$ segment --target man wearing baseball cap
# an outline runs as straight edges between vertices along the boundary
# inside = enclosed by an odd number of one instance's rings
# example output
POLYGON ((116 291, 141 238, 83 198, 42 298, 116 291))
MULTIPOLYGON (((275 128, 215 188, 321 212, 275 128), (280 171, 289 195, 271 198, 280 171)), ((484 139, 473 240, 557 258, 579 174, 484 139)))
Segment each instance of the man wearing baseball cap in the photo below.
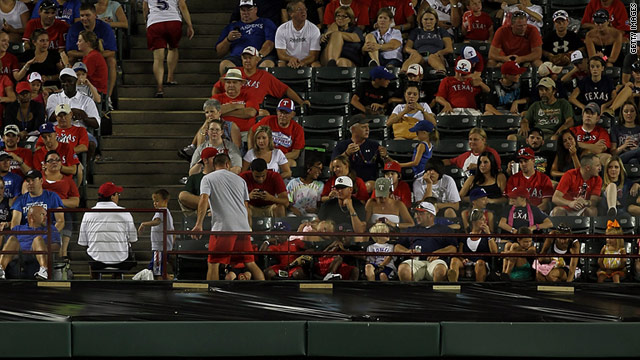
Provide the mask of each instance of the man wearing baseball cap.
MULTIPOLYGON (((71 145, 75 153, 78 154, 88 151, 89 141, 87 132, 85 128, 74 126, 72 125, 73 112, 68 104, 60 104, 56 106, 55 112, 57 123, 54 128, 57 136, 57 141, 71 145)), ((44 147, 44 143, 41 136, 36 144, 36 148, 44 147)))
POLYGON ((41 137, 44 146, 35 151, 33 157, 33 168, 41 171, 44 163, 44 159, 48 151, 55 150, 60 156, 62 160, 62 166, 61 171, 63 174, 72 176, 77 175, 77 179, 82 179, 82 169, 77 154, 75 153, 73 145, 68 143, 58 142, 55 127, 52 123, 46 123, 40 126, 39 130, 41 137))
POLYGON ((456 211, 460 211, 460 204, 461 198, 454 179, 444 171, 445 167, 441 159, 432 159, 427 162, 424 174, 420 177, 415 179, 413 183, 413 192, 416 201, 423 201, 428 198, 434 198, 437 200, 436 205, 440 216, 451 218, 457 217, 456 211))
POLYGON ((320 209, 318 216, 320 220, 332 220, 336 226, 336 231, 341 231, 366 232, 366 214, 364 205, 359 201, 352 199, 353 186, 353 182, 351 178, 347 176, 341 176, 336 179, 334 187, 337 193, 337 197, 329 200, 323 203, 320 209))
MULTIPOLYGON (((49 49, 65 50, 65 39, 69 29, 70 25, 75 19, 71 19, 70 23, 65 22, 64 20, 58 19, 56 17, 58 13, 58 3, 54 0, 42 0, 40 5, 34 8, 34 12, 38 12, 39 16, 32 16, 33 18, 27 22, 22 39, 26 50, 33 48, 32 47, 30 39, 34 30, 41 28, 45 29, 49 36, 49 49)), ((25 76, 28 69, 25 69, 25 76)))
POLYGON ((441 113, 446 114, 457 114, 480 115, 483 113, 478 110, 478 106, 476 102, 476 96, 482 93, 489 93, 490 89, 482 80, 481 76, 472 75, 472 67, 470 61, 465 59, 461 59, 456 62, 455 69, 455 75, 446 77, 440 84, 436 96, 436 100, 443 108, 441 113))
POLYGON ((568 13, 564 10, 558 10, 554 12, 552 17, 554 26, 554 31, 549 31, 543 40, 542 50, 543 58, 548 60, 555 65, 563 67, 569 65, 571 61, 570 57, 572 52, 583 47, 584 44, 578 35, 572 31, 568 31, 569 19, 568 13))
POLYGON ((223 29, 216 44, 216 53, 220 56, 224 56, 219 68, 219 74, 225 73, 226 69, 236 66, 241 66, 243 62, 242 55, 247 46, 257 50, 253 55, 261 59, 259 67, 274 67, 276 58, 270 54, 274 48, 275 34, 277 27, 270 19, 258 17, 258 7, 254 0, 240 0, 239 6, 240 12, 240 20, 231 22, 223 29))
POLYGON ((429 103, 437 90, 434 85, 434 81, 428 82, 423 80, 424 74, 424 70, 422 66, 418 64, 413 64, 408 67, 406 74, 406 77, 400 77, 401 82, 399 88, 398 86, 389 100, 390 105, 393 106, 405 103, 404 93, 407 86, 411 83, 419 83, 419 90, 418 103, 429 103))
POLYGON ((385 113, 391 96, 389 88, 390 81, 396 78, 390 71, 382 66, 376 66, 370 70, 370 81, 362 82, 357 88, 351 99, 351 105, 356 109, 356 113, 370 114, 377 115, 385 113))
POLYGON ((212 98, 218 100, 222 106, 221 109, 221 118, 226 121, 232 121, 238 126, 243 136, 243 141, 246 141, 247 134, 252 125, 255 124, 255 118, 258 114, 259 105, 263 100, 243 89, 246 79, 243 78, 242 73, 239 69, 232 68, 228 70, 221 80, 223 81, 225 92, 213 95, 212 98))
POLYGON ((248 149, 253 148, 254 132, 261 126, 267 126, 271 128, 273 140, 275 148, 279 149, 285 154, 291 168, 297 166, 297 160, 305 146, 304 130, 298 122, 292 120, 296 115, 294 102, 288 98, 284 98, 279 101, 276 111, 277 115, 271 115, 264 117, 250 129, 248 137, 248 149))
POLYGON ((520 114, 521 111, 524 111, 530 96, 530 89, 528 81, 520 81, 521 75, 526 72, 526 68, 522 67, 514 61, 507 61, 501 65, 501 78, 490 86, 491 92, 486 102, 485 109, 485 114, 499 115, 506 114, 520 114))
POLYGON ((16 86, 17 101, 9 102, 5 103, 4 124, 5 128, 9 124, 14 124, 20 127, 19 135, 21 140, 25 140, 28 133, 36 131, 40 125, 46 121, 44 104, 32 100, 31 87, 30 83, 26 81, 21 81, 16 86), (25 119, 23 114, 27 114, 25 119))
MULTIPOLYGON (((130 212, 87 212, 83 215, 78 238, 78 245, 87 247, 87 253, 94 262, 90 262, 90 266, 93 271, 101 270, 107 267, 114 267, 121 270, 128 270, 135 266, 135 261, 130 261, 130 244, 138 241, 137 230, 130 212)), ((107 209, 125 209, 118 205, 123 188, 111 182, 106 182, 99 187, 97 204, 92 209, 98 210, 107 209)), ((96 274, 92 274, 92 278, 97 278, 96 274)))
POLYGON ((3 150, 10 154, 13 159, 11 162, 11 171, 23 177, 25 173, 29 171, 32 167, 33 152, 29 149, 23 147, 19 147, 18 143, 20 139, 19 135, 20 131, 17 125, 13 124, 5 125, 2 138, 5 146, 3 150))
MULTIPOLYGON (((407 228, 405 232, 410 233, 424 233, 424 236, 414 237, 401 237, 394 249, 395 252, 404 252, 408 254, 433 253, 455 253, 457 250, 457 239, 454 237, 437 237, 429 235, 431 234, 446 234, 452 232, 447 226, 439 224, 435 224, 436 210, 435 206, 431 203, 423 200, 415 209, 415 215, 416 225, 412 227, 407 228)), ((448 265, 446 260, 435 256, 419 256, 419 257, 403 261, 398 268, 399 281, 418 281, 425 280, 437 282, 446 280, 448 265)))
MULTIPOLYGON (((528 195, 529 203, 534 206, 547 213, 550 209, 550 201, 554 191, 552 183, 549 177, 545 174, 535 169, 535 154, 533 149, 527 147, 519 149, 517 156, 517 162, 519 165, 519 171, 514 173, 508 178, 506 188, 509 189, 518 188, 528 190, 528 195)), ((509 165, 513 170, 513 162, 509 165)))
POLYGON ((628 13, 623 2, 619 0, 590 0, 585 10, 581 23, 581 28, 588 29, 592 29, 595 27, 594 22, 594 17, 599 10, 603 10, 606 11, 612 27, 623 33, 630 31, 630 26, 628 13))
POLYGON ((512 13, 511 24, 506 24, 502 26, 497 30, 490 46, 488 67, 496 67, 510 60, 522 65, 530 63, 537 67, 541 64, 542 48, 542 39, 537 26, 527 24, 527 14, 519 10, 512 13))
POLYGON ((464 59, 468 60, 471 64, 473 73, 481 74, 484 69, 485 65, 485 61, 482 55, 478 54, 474 47, 470 46, 465 46, 463 49, 461 54, 456 58, 456 62, 459 60, 464 59))
POLYGON ((194 215, 198 204, 200 192, 200 184, 202 179, 205 175, 210 173, 214 170, 213 163, 213 159, 218 153, 217 149, 212 147, 205 147, 200 153, 200 162, 202 165, 202 171, 189 176, 185 185, 184 190, 179 193, 178 201, 183 212, 186 216, 194 215))
POLYGON ((557 139, 561 132, 573 126, 573 109, 570 103, 565 99, 560 99, 556 98, 556 83, 550 78, 541 78, 537 85, 537 90, 540 96, 541 100, 535 102, 530 106, 522 120, 520 129, 518 134, 523 137, 527 137, 530 127, 536 127, 544 131, 544 139, 557 139))
POLYGON ((583 150, 596 155, 600 160, 603 166, 612 155, 607 152, 611 147, 611 143, 609 134, 606 129, 597 124, 600 119, 600 106, 594 102, 590 102, 585 107, 582 115, 583 125, 572 127, 571 130, 576 136, 577 142, 578 140, 577 146, 583 150))

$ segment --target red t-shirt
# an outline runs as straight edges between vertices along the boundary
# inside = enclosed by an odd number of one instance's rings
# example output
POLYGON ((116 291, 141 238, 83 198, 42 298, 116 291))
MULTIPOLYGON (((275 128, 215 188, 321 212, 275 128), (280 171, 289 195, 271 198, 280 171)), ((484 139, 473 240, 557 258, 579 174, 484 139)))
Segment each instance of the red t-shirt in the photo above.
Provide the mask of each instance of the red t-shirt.
POLYGON ((95 86, 98 91, 103 94, 107 94, 108 80, 108 68, 106 62, 104 58, 99 51, 93 49, 90 53, 83 57, 83 61, 87 67, 87 77, 91 83, 95 86))
MULTIPOLYGON (((471 150, 466 152, 450 160, 451 164, 454 165, 459 168, 463 168, 465 162, 472 154, 471 150)), ((496 160, 498 168, 501 168, 501 158, 495 149, 492 148, 488 146, 485 146, 485 151, 491 152, 494 156, 496 160)), ((481 154, 475 154, 474 155, 478 156, 481 154)))
MULTIPOLYGON (((287 240, 286 242, 279 244, 273 244, 268 247, 272 251, 288 251, 295 252, 304 250, 306 247, 304 242, 298 239, 295 239, 291 241, 287 240)), ((280 260, 279 265, 286 266, 296 259, 300 255, 274 255, 280 260)))
POLYGON ((490 36, 489 29, 493 26, 493 22, 491 18, 487 13, 483 12, 478 16, 475 16, 472 11, 466 11, 463 15, 462 23, 468 22, 467 32, 464 39, 483 41, 487 41, 490 36))
POLYGON ((501 26, 496 32, 492 42, 491 46, 501 49, 500 54, 503 55, 513 55, 524 56, 530 54, 533 48, 541 47, 542 43, 542 39, 539 31, 535 26, 527 24, 527 28, 524 36, 517 36, 513 34, 511 26, 501 26))
POLYGON ((292 120, 287 128, 280 127, 277 120, 277 116, 271 115, 263 118, 255 125, 251 128, 255 132, 259 126, 265 125, 270 127, 272 131, 272 135, 275 147, 279 149, 285 154, 292 150, 301 150, 305 148, 304 129, 298 123, 292 120))
MULTIPOLYGON (((58 143, 57 152, 61 158, 63 166, 71 166, 76 165, 80 163, 78 158, 74 151, 73 146, 69 144, 62 143, 58 143)), ((48 151, 45 147, 41 147, 41 148, 35 151, 33 155, 33 167, 37 170, 42 171, 42 164, 46 155, 48 151)))
POLYGON ((77 187, 71 175, 64 175, 62 180, 55 181, 51 181, 46 179, 43 172, 43 189, 52 191, 59 195, 61 199, 67 199, 71 197, 80 197, 79 192, 77 187))
MULTIPOLYGON (((254 179, 251 171, 246 171, 239 174, 245 181, 247 185, 249 193, 254 189, 260 189, 265 191, 274 196, 282 193, 286 193, 286 188, 281 176, 277 173, 271 170, 268 170, 266 179, 262 184, 258 184, 254 179)), ((249 204, 256 207, 262 207, 274 204, 263 200, 250 200, 249 204)))
MULTIPOLYGON (((3 97, 7 95, 6 90, 8 87, 13 89, 13 82, 9 76, 4 74, 0 74, 0 97, 3 97)), ((3 121, 2 121, 4 113, 4 103, 0 103, 0 126, 4 127, 3 126, 3 121)))
POLYGON ((442 80, 440 84, 436 95, 441 97, 448 101, 453 108, 477 108, 475 96, 481 93, 482 89, 478 86, 474 86, 473 87, 471 77, 461 82, 451 75, 442 80))
POLYGON ((584 130, 582 126, 576 126, 571 128, 571 130, 576 136, 578 142, 589 144, 594 144, 600 140, 603 139, 608 150, 611 146, 609 133, 605 129, 598 125, 597 124, 592 131, 588 133, 584 130))
MULTIPOLYGON (((259 110, 259 105, 261 100, 257 100, 254 95, 250 95, 244 88, 237 97, 233 99, 227 96, 226 93, 221 93, 213 95, 212 98, 217 99, 222 105, 229 104, 241 104, 245 105, 245 108, 249 107, 259 110)), ((255 123, 255 117, 245 119, 232 116, 223 116, 222 119, 226 121, 231 121, 235 123, 239 127, 240 131, 248 131, 255 123)))
POLYGON ((598 176, 593 177, 585 181, 582 176, 579 169, 570 169, 561 178, 556 188, 556 190, 564 193, 563 198, 572 201, 579 197, 578 196, 583 195, 585 199, 589 200, 591 196, 601 196, 602 178, 598 176), (586 188, 583 190, 586 185, 586 188))
MULTIPOLYGON (((390 198, 402 201, 407 208, 410 209, 412 204, 411 201, 411 191, 408 184, 399 179, 398 186, 394 188, 393 192, 390 194, 390 198)), ((371 198, 375 198, 375 188, 372 193, 371 198)))
MULTIPOLYGON (((89 145, 88 135, 86 129, 81 127, 75 126, 66 129, 62 129, 57 126, 55 126, 57 137, 57 141, 60 143, 64 143, 71 144, 74 148, 79 145, 84 145, 88 147, 89 145)), ((36 148, 44 147, 44 142, 40 136, 36 144, 36 148)))
POLYGON ((593 14, 600 9, 605 9, 610 15, 610 23, 615 28, 622 31, 630 31, 629 18, 624 4, 619 0, 613 0, 612 4, 608 7, 602 6, 601 0, 591 0, 586 7, 585 12, 581 21, 582 24, 589 23, 593 23, 593 14))
MULTIPOLYGON (((14 150, 9 150, 5 148, 3 150, 7 152, 14 153, 21 157, 26 165, 33 168, 33 152, 30 150, 22 147, 18 147, 14 150)), ((11 164, 10 171, 24 177, 23 173, 18 162, 12 159, 11 164)))
MULTIPOLYGON (((367 191, 365 182, 361 178, 357 177, 356 180, 356 185, 358 189, 358 193, 352 193, 352 197, 357 199, 364 203, 368 200, 369 196, 367 191)), ((324 185, 321 195, 321 197, 328 196, 335 184, 336 176, 331 176, 327 182, 324 185)))
POLYGON ((533 176, 527 179, 521 171, 508 178, 506 189, 509 191, 514 188, 526 188, 529 193, 529 203, 535 206, 539 206, 544 198, 552 198, 554 190, 552 183, 549 177, 543 173, 535 171, 533 176))
MULTIPOLYGON (((258 68, 255 73, 250 77, 247 76, 242 67, 239 67, 243 77, 247 80, 243 86, 243 90, 247 92, 260 103, 268 95, 272 96, 279 99, 284 96, 289 88, 288 86, 268 72, 258 68)), ((225 93, 223 82, 219 80, 213 86, 221 93, 225 93)))
MULTIPOLYGON (((65 49, 66 45, 65 38, 70 26, 69 24, 61 20, 55 19, 54 24, 48 28, 46 30, 49 36, 50 41, 49 48, 52 49, 65 49)), ((23 41, 29 41, 32 33, 35 30, 43 27, 42 23, 40 18, 36 18, 28 21, 25 30, 23 37, 23 41)))
MULTIPOLYGON (((353 10, 355 18, 356 25, 362 25, 364 26, 369 25, 369 17, 366 6, 365 8, 362 3, 358 2, 358 0, 353 0, 349 6, 353 10)), ((342 5, 340 5, 340 0, 331 0, 331 2, 325 7, 323 23, 326 25, 329 25, 335 22, 335 10, 342 5)))
POLYGON ((370 10, 369 12, 370 24, 375 24, 377 21, 377 15, 378 11, 382 8, 390 8, 394 15, 394 19, 395 25, 399 25, 407 23, 407 18, 416 14, 409 0, 372 0, 370 10))
POLYGON ((0 58, 1 63, 2 61, 2 68, 0 69, 0 73, 6 75, 13 81, 13 72, 19 70, 18 61, 17 57, 12 54, 7 52, 0 58))

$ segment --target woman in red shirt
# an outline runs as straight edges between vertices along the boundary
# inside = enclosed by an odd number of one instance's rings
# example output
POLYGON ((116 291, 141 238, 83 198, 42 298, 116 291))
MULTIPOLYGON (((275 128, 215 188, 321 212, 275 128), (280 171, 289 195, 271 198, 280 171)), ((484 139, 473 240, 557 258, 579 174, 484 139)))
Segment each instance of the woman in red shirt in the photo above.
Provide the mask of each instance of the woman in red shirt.
POLYGON ((84 55, 82 61, 87 67, 87 76, 89 80, 97 89, 103 95, 107 94, 108 76, 108 68, 106 62, 99 49, 100 45, 96 35, 91 31, 84 30, 79 33, 77 44, 79 52, 80 50, 84 55))

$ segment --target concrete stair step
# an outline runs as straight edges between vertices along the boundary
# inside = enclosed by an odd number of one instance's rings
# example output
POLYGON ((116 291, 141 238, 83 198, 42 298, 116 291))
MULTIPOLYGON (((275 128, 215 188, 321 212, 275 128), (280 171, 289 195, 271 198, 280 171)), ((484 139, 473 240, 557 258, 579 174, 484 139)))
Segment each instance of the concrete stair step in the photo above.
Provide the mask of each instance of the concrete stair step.
POLYGON ((145 184, 151 187, 165 186, 167 184, 179 184, 179 179, 186 175, 186 171, 184 175, 158 173, 150 175, 151 174, 94 174, 94 184, 102 184, 108 181, 112 181, 121 186, 125 186, 129 184, 145 184))
MULTIPOLYGON (((177 155, 177 151, 191 143, 191 140, 187 140, 178 147, 174 149, 166 148, 161 148, 153 151, 139 150, 133 150, 117 148, 110 148, 101 146, 102 158, 118 160, 119 159, 125 159, 133 161, 148 160, 178 160, 181 158, 177 155)), ((183 161, 188 164, 187 160, 181 160, 183 161)), ((96 183, 99 184, 103 183, 96 183)))
MULTIPOLYGON (((198 73, 184 74, 175 74, 175 80, 178 84, 193 85, 205 85, 209 84, 212 88, 219 77, 217 74, 202 74, 198 73)), ((123 84, 130 85, 155 85, 156 81, 153 74, 123 74, 123 84)), ((171 87, 165 85, 166 88, 171 87)))
MULTIPOLYGON (((219 65, 222 60, 216 60, 206 59, 196 60, 180 59, 176 70, 176 74, 189 74, 193 73, 204 74, 211 74, 218 75, 219 65)), ((149 56, 149 58, 133 60, 123 60, 123 73, 128 75, 131 74, 153 74, 152 63, 153 65, 153 61, 149 56)))
MULTIPOLYGON (((184 59, 208 59, 217 58, 216 53, 214 47, 203 47, 201 48, 194 48, 180 49, 179 56, 184 59)), ((139 48, 137 49, 130 49, 130 59, 152 59, 152 53, 148 49, 144 48, 139 48)))
MULTIPOLYGON (((227 24, 206 24, 202 25, 195 22, 194 29, 195 33, 194 37, 201 35, 208 35, 219 36, 226 25, 227 24)), ((137 31, 137 36, 146 35, 146 25, 138 23, 133 30, 137 31)), ((182 30, 182 37, 180 43, 189 41, 186 35, 187 27, 183 23, 182 30)))
MULTIPOLYGON (((192 98, 196 97, 207 98, 211 96, 211 91, 212 85, 179 85, 181 86, 164 87, 164 98, 192 98)), ((126 97, 153 98, 156 92, 156 86, 145 86, 123 85, 118 88, 118 96, 126 97)))
MULTIPOLYGON (((130 185, 124 189, 122 197, 126 199, 150 199, 153 192, 157 190, 156 188, 151 188, 145 185, 130 185)), ((184 185, 178 184, 171 185, 166 185, 162 187, 168 191, 172 199, 177 199, 180 192, 184 189, 184 185)), ((99 184, 92 185, 87 185, 87 199, 97 199, 98 195, 99 184)))
POLYGON ((113 135, 117 136, 120 135, 153 135, 160 136, 169 134, 178 135, 193 136, 201 126, 203 122, 177 122, 169 127, 165 126, 158 126, 157 124, 149 123, 136 123, 131 122, 127 123, 119 123, 113 127, 113 135))
POLYGON ((124 111, 129 110, 155 110, 174 111, 187 110, 202 109, 202 107, 207 98, 194 98, 174 99, 166 98, 160 99, 152 98, 154 99, 142 98, 125 98, 121 97, 118 101, 119 109, 124 111))
MULTIPOLYGON (((210 9, 206 12, 191 13, 191 9, 189 8, 192 22, 197 29, 200 25, 219 24, 228 24, 231 16, 231 11, 225 12, 214 12, 210 9)), ((136 19, 138 24, 145 24, 144 19, 142 13, 138 13, 136 19)), ((191 8, 191 0, 190 0, 187 7, 191 8)))
POLYGON ((145 123, 143 122, 152 123, 158 121, 164 123, 171 122, 166 125, 171 126, 179 121, 194 122, 202 123, 204 117, 201 111, 157 111, 151 110, 147 111, 125 110, 112 111, 112 118, 114 125, 121 121, 128 122, 145 123))
POLYGON ((175 160, 144 160, 142 161, 100 161, 95 163, 95 173, 105 174, 109 173, 120 174, 145 174, 154 175, 160 172, 164 174, 175 174, 184 176, 187 175, 189 168, 187 161, 175 160))
MULTIPOLYGON (((193 139, 193 135, 189 136, 104 136, 101 141, 101 146, 108 149, 137 150, 149 150, 146 152, 152 152, 157 150, 155 149, 179 149, 190 143, 193 139)), ((121 160, 121 158, 114 158, 114 160, 121 160)))
POLYGON ((218 13, 225 12, 230 14, 238 5, 238 1, 223 1, 201 0, 190 0, 186 3, 188 3, 189 13, 218 13))
MULTIPOLYGON (((190 40, 185 37, 180 41, 180 49, 186 48, 199 47, 211 47, 215 48, 219 35, 204 35, 198 34, 190 40)), ((130 40, 129 45, 132 48, 147 48, 147 41, 146 37, 134 36, 129 39, 130 40)))

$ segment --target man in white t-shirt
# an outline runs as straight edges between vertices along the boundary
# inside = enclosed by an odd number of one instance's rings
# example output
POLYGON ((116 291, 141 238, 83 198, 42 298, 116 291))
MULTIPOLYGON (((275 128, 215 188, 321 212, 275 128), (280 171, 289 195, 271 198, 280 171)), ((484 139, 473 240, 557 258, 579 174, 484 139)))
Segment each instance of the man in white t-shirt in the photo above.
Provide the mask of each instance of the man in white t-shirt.
POLYGON ((459 210, 459 204, 461 200, 456 184, 451 176, 444 174, 444 166, 441 160, 434 159, 430 159, 426 166, 424 175, 414 180, 413 185, 414 200, 418 202, 425 201, 425 198, 432 197, 437 198, 436 208, 437 206, 438 216, 453 218, 457 217, 456 211, 459 210))
POLYGON ((291 20, 278 27, 275 38, 275 45, 277 53, 279 59, 278 66, 287 66, 293 68, 298 68, 308 66, 319 67, 320 64, 318 60, 321 48, 320 45, 320 32, 317 26, 307 20, 307 9, 303 0, 295 0, 287 4, 287 11, 291 20))

